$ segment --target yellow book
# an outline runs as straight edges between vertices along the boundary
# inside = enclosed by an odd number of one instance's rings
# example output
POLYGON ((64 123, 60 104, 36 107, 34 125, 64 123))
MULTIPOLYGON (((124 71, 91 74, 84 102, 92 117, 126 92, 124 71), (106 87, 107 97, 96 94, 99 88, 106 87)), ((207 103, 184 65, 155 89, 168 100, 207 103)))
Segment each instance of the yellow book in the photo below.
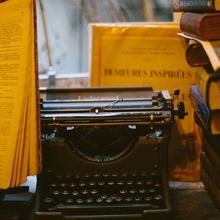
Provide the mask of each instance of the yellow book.
POLYGON ((28 175, 37 175, 40 165, 40 149, 39 114, 38 107, 39 103, 38 96, 38 80, 37 61, 36 50, 37 46, 36 41, 36 37, 35 0, 5 0, 0 2, 0 90, 0 174, 0 189, 6 189, 12 187, 18 186, 25 181, 28 175))
POLYGON ((179 24, 171 22, 156 23, 131 24, 92 24, 90 28, 91 34, 90 44, 91 46, 90 68, 91 80, 91 86, 151 86, 155 90, 160 90, 164 89, 169 90, 171 94, 178 88, 181 92, 179 99, 184 101, 189 115, 183 120, 176 120, 175 129, 176 130, 171 141, 171 164, 172 170, 171 175, 173 179, 183 180, 193 180, 197 179, 197 173, 195 179, 193 172, 188 176, 181 172, 187 168, 188 164, 187 159, 189 151, 193 151, 194 142, 193 141, 193 110, 190 104, 189 95, 189 89, 190 85, 194 84, 196 80, 196 73, 204 70, 201 68, 191 68, 187 63, 185 56, 185 52, 186 46, 184 40, 176 35, 179 31, 179 24), (180 151, 182 155, 177 155, 180 151))
POLYGON ((220 111, 220 99, 219 101, 220 95, 220 74, 210 74, 203 72, 197 75, 197 83, 199 87, 201 94, 204 98, 206 103, 210 110, 214 110, 219 109, 220 111))

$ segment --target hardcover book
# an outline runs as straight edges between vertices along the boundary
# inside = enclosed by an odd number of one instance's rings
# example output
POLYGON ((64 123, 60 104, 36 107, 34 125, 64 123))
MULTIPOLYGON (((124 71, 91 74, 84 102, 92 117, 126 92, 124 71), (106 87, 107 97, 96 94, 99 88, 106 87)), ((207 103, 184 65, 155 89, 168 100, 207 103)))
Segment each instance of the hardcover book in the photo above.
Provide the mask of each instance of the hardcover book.
POLYGON ((219 11, 220 9, 220 4, 219 0, 173 0, 173 10, 175 11, 190 12, 188 11, 197 12, 204 12, 219 11))
POLYGON ((209 67, 209 69, 211 65, 208 57, 205 51, 200 43, 194 40, 189 40, 188 45, 187 43, 186 54, 186 58, 189 65, 193 67, 209 67))
POLYGON ((204 49, 208 57, 214 71, 212 72, 220 72, 220 40, 210 41, 201 40, 197 38, 187 35, 183 33, 179 33, 178 35, 184 37, 184 38, 194 40, 200 43, 204 49))
POLYGON ((194 109, 197 113, 200 118, 203 125, 210 133, 212 135, 219 135, 220 133, 220 109, 210 110, 207 105, 203 96, 202 96, 200 91, 197 85, 194 85, 190 87, 190 94, 192 105, 194 109))
POLYGON ((220 103, 219 99, 220 95, 220 74, 208 74, 204 72, 197 75, 197 83, 200 90, 201 94, 204 98, 207 105, 210 110, 219 109, 220 109, 220 103))
POLYGON ((39 172, 40 149, 39 115, 38 84, 37 60, 36 51, 36 35, 35 0, 7 0, 0 3, 0 79, 0 155, 0 188, 5 189, 11 187, 17 186, 26 181, 27 175, 35 175, 39 172))
MULTIPOLYGON (((185 103, 187 111, 189 115, 182 121, 177 120, 174 129, 173 135, 170 146, 174 148, 170 150, 171 159, 172 175, 173 179, 195 180, 199 178, 199 173, 195 174, 192 170, 189 166, 188 150, 194 148, 193 120, 193 110, 190 104, 189 93, 189 86, 196 82, 195 76, 197 72, 202 72, 204 68, 191 68, 188 64, 185 58, 185 52, 186 46, 184 40, 178 37, 177 34, 180 30, 178 24, 171 22, 163 23, 149 23, 131 24, 127 23, 119 24, 91 24, 91 58, 90 73, 92 86, 152 86, 155 90, 165 89, 169 90, 172 95, 175 88, 181 91, 180 96, 176 99, 182 99, 185 103)), ((194 159, 194 157, 190 167, 193 167, 194 159)))
POLYGON ((196 13, 185 12, 182 16, 180 22, 180 27, 181 31, 188 35, 193 36, 202 40, 216 40, 220 39, 220 12, 212 13, 196 13))

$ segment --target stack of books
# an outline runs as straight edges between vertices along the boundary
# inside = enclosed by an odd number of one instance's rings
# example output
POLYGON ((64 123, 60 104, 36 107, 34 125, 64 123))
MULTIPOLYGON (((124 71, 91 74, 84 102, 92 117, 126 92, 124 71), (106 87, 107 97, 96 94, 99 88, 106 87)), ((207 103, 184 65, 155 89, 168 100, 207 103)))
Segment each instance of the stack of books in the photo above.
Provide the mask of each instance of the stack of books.
POLYGON ((181 36, 185 38, 188 45, 186 51, 186 58, 189 64, 194 67, 202 67, 207 71, 198 74, 196 84, 190 87, 190 94, 191 100, 194 110, 194 117, 196 122, 200 129, 201 138, 200 142, 202 150, 201 155, 201 178, 207 190, 215 202, 218 208, 220 209, 220 0, 196 0, 192 1, 186 0, 174 0, 173 5, 174 11, 179 11, 183 12, 180 21, 181 36))

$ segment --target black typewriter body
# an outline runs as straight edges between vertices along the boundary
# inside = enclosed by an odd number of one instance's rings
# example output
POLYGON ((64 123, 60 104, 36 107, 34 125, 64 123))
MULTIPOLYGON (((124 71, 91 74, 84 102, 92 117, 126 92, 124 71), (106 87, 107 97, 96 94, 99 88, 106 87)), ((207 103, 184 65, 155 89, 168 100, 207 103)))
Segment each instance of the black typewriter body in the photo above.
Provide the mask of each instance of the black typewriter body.
POLYGON ((43 166, 42 171, 38 178, 35 216, 35 220, 48 219, 149 219, 154 220, 171 219, 172 215, 169 196, 167 173, 167 155, 170 130, 175 112, 173 108, 172 100, 167 93, 155 92, 148 88, 107 88, 103 89, 71 90, 46 90, 47 96, 41 103, 41 120, 42 134, 43 166))

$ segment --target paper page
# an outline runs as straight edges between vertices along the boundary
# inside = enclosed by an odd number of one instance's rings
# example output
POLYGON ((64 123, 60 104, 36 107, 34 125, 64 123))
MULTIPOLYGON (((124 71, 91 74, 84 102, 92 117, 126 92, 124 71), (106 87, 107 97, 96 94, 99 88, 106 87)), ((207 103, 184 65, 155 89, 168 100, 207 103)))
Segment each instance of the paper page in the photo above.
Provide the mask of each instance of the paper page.
POLYGON ((30 8, 29 7, 30 0, 9 0, 0 4, 0 101, 1 105, 0 110, 0 182, 0 188, 9 188, 12 176, 13 165, 15 157, 15 152, 20 119, 21 116, 25 82, 26 72, 25 72, 28 48, 27 47, 28 38, 29 12, 30 8))

